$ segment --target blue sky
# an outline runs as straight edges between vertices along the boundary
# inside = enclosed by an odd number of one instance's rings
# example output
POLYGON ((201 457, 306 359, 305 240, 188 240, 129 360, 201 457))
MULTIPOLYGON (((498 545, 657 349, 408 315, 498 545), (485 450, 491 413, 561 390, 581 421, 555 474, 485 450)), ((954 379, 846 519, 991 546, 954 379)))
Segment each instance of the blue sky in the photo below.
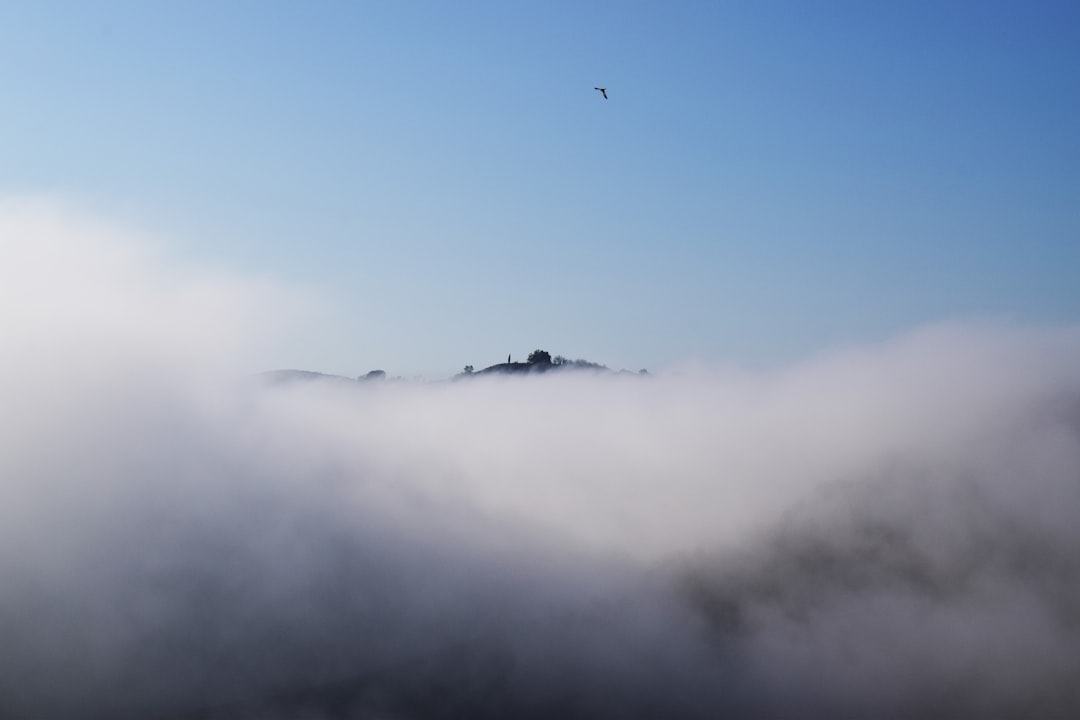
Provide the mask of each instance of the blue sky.
POLYGON ((480 367, 539 348, 631 369, 658 368, 689 359, 750 365, 784 363, 834 345, 873 341, 924 323, 975 317, 1050 325, 1080 321, 1080 9, 1076 2, 483 2, 0 2, 0 194, 56 194, 168 238, 176 258, 307 286, 323 296, 334 317, 326 333, 266 359, 267 368, 289 366, 355 375, 377 367, 394 374, 448 375, 468 363, 480 367), (591 88, 607 86, 608 102, 591 88))

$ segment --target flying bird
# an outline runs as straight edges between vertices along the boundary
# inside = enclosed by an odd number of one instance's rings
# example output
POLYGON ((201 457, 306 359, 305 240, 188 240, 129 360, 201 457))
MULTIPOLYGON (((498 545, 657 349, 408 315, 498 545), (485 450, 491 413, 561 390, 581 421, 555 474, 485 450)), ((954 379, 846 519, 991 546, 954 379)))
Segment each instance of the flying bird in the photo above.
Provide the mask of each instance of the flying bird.
POLYGON ((606 93, 606 88, 598 87, 594 87, 594 89, 600 91, 604 98, 604 99, 608 99, 608 97, 606 93))

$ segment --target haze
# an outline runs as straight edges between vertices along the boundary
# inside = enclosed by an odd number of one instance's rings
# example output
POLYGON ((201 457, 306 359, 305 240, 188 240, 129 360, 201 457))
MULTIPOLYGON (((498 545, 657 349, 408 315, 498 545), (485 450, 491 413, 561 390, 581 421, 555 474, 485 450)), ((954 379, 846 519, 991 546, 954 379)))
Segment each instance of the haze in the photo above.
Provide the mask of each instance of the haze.
POLYGON ((1080 330, 983 323, 932 325, 879 344, 839 349, 769 372, 698 366, 651 377, 583 374, 438 382, 273 384, 236 370, 250 353, 296 326, 281 313, 305 293, 242 277, 162 262, 163 245, 37 198, 0 206, 0 234, 17 239, 21 261, 0 268, 3 319, 0 547, 0 715, 12 717, 641 717, 942 715, 1071 717, 1080 707, 1077 609, 1080 605, 1080 330))

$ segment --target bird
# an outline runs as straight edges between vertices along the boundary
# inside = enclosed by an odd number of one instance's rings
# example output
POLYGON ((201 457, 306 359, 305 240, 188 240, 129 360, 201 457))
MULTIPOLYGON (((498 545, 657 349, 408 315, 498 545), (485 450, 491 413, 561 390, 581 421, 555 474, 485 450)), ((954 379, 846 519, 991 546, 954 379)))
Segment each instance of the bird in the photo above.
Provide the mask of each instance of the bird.
POLYGON ((600 91, 603 96, 604 99, 608 99, 608 97, 606 93, 606 88, 598 87, 594 87, 594 89, 600 91))

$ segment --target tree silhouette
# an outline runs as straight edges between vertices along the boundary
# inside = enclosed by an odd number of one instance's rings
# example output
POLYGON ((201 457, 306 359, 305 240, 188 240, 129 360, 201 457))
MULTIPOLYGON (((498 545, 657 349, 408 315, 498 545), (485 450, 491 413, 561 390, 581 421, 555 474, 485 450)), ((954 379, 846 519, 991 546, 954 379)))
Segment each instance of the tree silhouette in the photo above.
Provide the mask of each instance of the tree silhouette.
POLYGON ((526 361, 531 365, 534 364, 552 364, 551 354, 544 350, 538 349, 530 353, 526 361))

